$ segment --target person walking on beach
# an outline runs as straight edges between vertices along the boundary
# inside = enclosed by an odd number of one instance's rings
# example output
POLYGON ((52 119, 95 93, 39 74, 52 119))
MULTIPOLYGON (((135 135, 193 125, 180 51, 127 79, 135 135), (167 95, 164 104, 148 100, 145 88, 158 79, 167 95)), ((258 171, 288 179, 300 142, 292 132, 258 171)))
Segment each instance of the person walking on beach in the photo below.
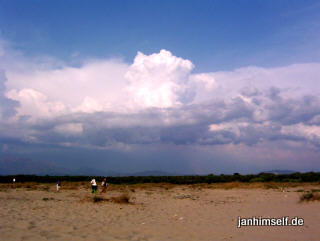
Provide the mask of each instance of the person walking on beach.
POLYGON ((56 188, 57 192, 58 192, 61 186, 61 184, 60 180, 58 180, 56 186, 56 188))
POLYGON ((97 192, 97 184, 95 179, 93 178, 91 181, 92 193, 96 194, 97 192))
POLYGON ((102 193, 106 192, 108 185, 106 178, 106 176, 103 180, 102 185, 101 183, 102 189, 101 193, 102 193))

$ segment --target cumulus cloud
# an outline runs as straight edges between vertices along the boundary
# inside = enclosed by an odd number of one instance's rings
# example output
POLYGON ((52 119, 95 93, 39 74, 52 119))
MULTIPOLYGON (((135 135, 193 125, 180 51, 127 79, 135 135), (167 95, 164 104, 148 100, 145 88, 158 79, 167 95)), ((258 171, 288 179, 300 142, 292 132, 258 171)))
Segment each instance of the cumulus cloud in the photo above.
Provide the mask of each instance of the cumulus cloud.
POLYGON ((190 61, 172 55, 170 51, 162 50, 158 53, 147 56, 139 52, 135 58, 133 63, 129 68, 125 76, 129 81, 129 85, 127 89, 129 94, 132 98, 132 102, 142 107, 155 107, 164 108, 171 107, 182 104, 181 99, 185 93, 187 88, 188 77, 194 66, 190 61))
POLYGON ((75 67, 51 60, 37 68, 37 60, 27 62, 23 56, 17 55, 18 67, 9 66, 0 62, 3 72, 0 100, 1 114, 7 107, 8 121, 2 116, 2 138, 15 138, 34 143, 47 143, 66 146, 83 146, 93 148, 125 148, 129 146, 154 144, 211 146, 220 145, 243 145, 250 146, 276 141, 304 143, 319 148, 320 104, 320 84, 320 63, 298 64, 276 68, 247 67, 230 71, 206 73, 192 73, 195 67, 191 61, 173 55, 170 51, 162 50, 149 56, 139 52, 131 65, 118 59, 92 60, 84 62, 81 66, 75 67), (24 61, 30 68, 20 67, 24 61))

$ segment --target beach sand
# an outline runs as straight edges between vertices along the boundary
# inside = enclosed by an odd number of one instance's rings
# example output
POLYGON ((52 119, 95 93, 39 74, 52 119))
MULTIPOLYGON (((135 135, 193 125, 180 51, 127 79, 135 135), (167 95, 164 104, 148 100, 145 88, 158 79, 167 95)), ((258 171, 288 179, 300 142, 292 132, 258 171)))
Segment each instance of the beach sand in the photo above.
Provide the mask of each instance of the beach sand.
POLYGON ((78 240, 177 240, 272 240, 305 241, 320 240, 320 201, 298 203, 303 190, 320 188, 320 184, 311 186, 306 185, 294 187, 270 189, 263 188, 245 187, 228 188, 224 186, 218 187, 214 186, 160 185, 111 185, 107 192, 97 196, 110 201, 93 202, 93 196, 90 192, 90 186, 79 184, 62 183, 61 191, 56 193, 54 184, 32 184, 14 187, 7 184, 0 184, 0 240, 6 241, 17 240, 28 240, 32 241, 41 240, 78 240), (250 218, 254 216, 270 217, 275 218, 284 216, 304 218, 304 226, 282 226, 278 227, 250 226, 238 228, 238 216, 250 218), (117 197, 123 194, 130 194, 130 204, 111 202, 111 197, 117 197))

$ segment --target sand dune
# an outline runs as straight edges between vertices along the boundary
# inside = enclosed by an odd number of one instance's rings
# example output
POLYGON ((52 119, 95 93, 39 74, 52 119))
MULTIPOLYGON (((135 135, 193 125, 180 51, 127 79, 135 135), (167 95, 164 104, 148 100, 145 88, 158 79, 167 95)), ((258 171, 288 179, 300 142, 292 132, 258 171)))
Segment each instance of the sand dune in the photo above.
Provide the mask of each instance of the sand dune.
MULTIPOLYGON (((94 203, 89 187, 83 186, 74 187, 63 184, 61 191, 57 193, 54 185, 47 187, 43 185, 36 188, 12 188, 7 185, 2 185, 0 193, 0 238, 6 241, 15 240, 93 240, 97 241, 102 240, 261 240, 300 240, 319 240, 320 234, 320 202, 313 202, 299 203, 299 197, 301 193, 296 190, 311 188, 306 186, 281 189, 239 188, 229 189, 192 187, 188 186, 171 186, 166 188, 150 185, 143 187, 129 186, 126 190, 124 187, 118 188, 111 187, 108 192, 98 196, 107 200, 94 203), (258 216, 267 217, 297 216, 304 219, 304 226, 268 227, 252 226, 237 228, 239 216, 244 217, 258 216), (127 192, 130 194, 130 204, 113 203, 112 198, 127 192)), ((319 185, 311 187, 319 188, 319 185)))

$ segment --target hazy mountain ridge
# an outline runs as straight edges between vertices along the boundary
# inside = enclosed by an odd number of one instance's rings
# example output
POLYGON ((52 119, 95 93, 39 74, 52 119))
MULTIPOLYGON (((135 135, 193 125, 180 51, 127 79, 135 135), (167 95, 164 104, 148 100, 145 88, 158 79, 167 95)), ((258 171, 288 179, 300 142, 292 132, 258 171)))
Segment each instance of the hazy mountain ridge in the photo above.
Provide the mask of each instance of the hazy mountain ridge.
POLYGON ((143 171, 139 172, 125 173, 117 172, 110 170, 96 169, 84 166, 77 168, 79 169, 71 170, 58 166, 53 162, 45 160, 33 160, 28 158, 12 157, 0 157, 0 175, 16 175, 20 174, 31 175, 31 174, 38 175, 63 175, 86 176, 148 176, 168 176, 179 175, 162 171, 154 170, 143 171))
POLYGON ((1 157, 0 160, 0 175, 10 175, 23 174, 46 175, 67 175, 69 172, 69 170, 65 168, 61 167, 57 165, 53 162, 45 160, 32 160, 27 158, 11 157, 1 157))
MULTIPOLYGON (((153 170, 149 170, 129 173, 125 172, 117 172, 112 170, 100 169, 91 168, 91 167, 82 166, 74 170, 71 170, 60 166, 51 161, 45 160, 34 160, 27 158, 14 157, 10 156, 6 156, 4 157, 0 157, 0 175, 12 175, 23 174, 46 175, 63 175, 86 176, 111 176, 115 177, 128 176, 181 176, 187 174, 164 172, 166 171, 153 170)), ((290 170, 284 170, 276 169, 274 170, 264 171, 264 173, 281 174, 290 174, 295 173, 298 171, 290 170)), ((191 175, 197 175, 195 174, 188 174, 191 175)))
POLYGON ((271 171, 266 171, 265 173, 280 174, 292 174, 297 172, 298 171, 290 170, 269 170, 271 171))

